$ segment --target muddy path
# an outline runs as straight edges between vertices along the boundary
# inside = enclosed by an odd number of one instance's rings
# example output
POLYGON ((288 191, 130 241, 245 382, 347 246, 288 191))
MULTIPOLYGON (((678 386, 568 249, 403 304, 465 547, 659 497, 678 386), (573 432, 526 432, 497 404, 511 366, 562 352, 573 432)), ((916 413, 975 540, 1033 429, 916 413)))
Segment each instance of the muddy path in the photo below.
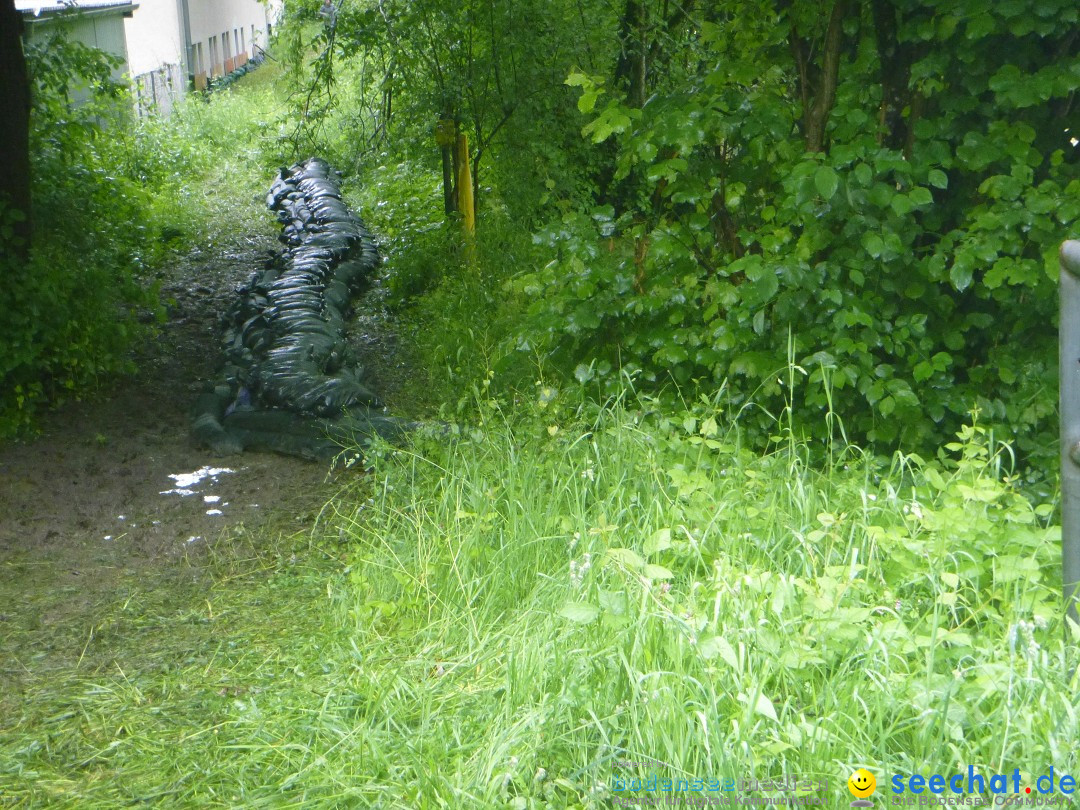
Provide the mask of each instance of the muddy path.
MULTIPOLYGON (((189 408, 206 381, 215 378, 220 362, 221 317, 235 289, 275 246, 269 222, 265 232, 240 232, 176 257, 157 273, 168 315, 158 334, 133 350, 138 372, 87 401, 70 403, 43 418, 39 437, 0 445, 0 591, 7 604, 0 604, 0 692, 16 697, 21 683, 42 676, 42 668, 74 664, 87 629, 93 627, 102 606, 137 588, 170 588, 170 583, 198 581, 204 559, 227 552, 240 535, 257 544, 259 534, 299 532, 312 527, 328 498, 358 477, 357 468, 330 473, 326 465, 261 452, 222 457, 194 447, 188 436, 189 408), (17 650, 5 642, 5 636, 21 638, 17 650), (39 649, 48 660, 34 663, 39 649)), ((363 363, 370 357, 372 385, 392 404, 403 371, 393 327, 380 314, 378 288, 357 303, 358 318, 353 327, 355 348, 363 363)))

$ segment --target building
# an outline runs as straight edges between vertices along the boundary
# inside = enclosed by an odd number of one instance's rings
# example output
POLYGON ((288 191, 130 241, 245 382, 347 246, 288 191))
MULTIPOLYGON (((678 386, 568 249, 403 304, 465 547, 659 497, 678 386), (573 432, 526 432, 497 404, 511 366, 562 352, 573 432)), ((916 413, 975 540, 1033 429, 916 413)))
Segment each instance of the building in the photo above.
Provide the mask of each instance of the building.
POLYGON ((212 78, 231 72, 268 47, 273 22, 281 10, 281 0, 139 0, 139 6, 125 24, 131 70, 140 107, 153 107, 164 115, 189 86, 204 90, 212 78))
POLYGON ((165 116, 190 87, 203 90, 212 79, 230 72, 267 48, 274 21, 281 10, 282 0, 139 0, 125 3, 118 0, 15 0, 26 24, 28 42, 45 39, 60 28, 71 38, 117 55, 124 63, 117 76, 130 75, 140 115, 154 111, 165 116))
POLYGON ((153 111, 167 116, 176 102, 184 96, 188 86, 188 70, 184 60, 186 41, 181 1, 176 0, 138 0, 139 8, 124 22, 132 87, 139 113, 144 114, 153 111))
POLYGON ((190 37, 189 42, 192 80, 196 88, 204 88, 210 79, 230 72, 265 50, 268 46, 273 23, 280 12, 281 2, 264 4, 253 0, 185 0, 188 7, 190 37))
POLYGON ((120 80, 130 73, 124 23, 132 17, 138 4, 124 0, 85 0, 63 3, 56 0, 15 0, 15 6, 22 16, 24 24, 24 39, 29 44, 42 44, 57 35, 64 35, 69 39, 106 52, 118 58, 121 62, 114 71, 114 78, 120 80))

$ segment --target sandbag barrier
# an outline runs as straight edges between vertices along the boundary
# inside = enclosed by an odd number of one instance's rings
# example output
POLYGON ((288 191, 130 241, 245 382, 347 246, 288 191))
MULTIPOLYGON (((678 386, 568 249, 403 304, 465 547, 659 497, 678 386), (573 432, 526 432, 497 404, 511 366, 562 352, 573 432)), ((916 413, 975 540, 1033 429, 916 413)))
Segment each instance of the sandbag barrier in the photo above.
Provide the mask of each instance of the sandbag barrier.
POLYGON ((214 78, 210 80, 206 88, 207 92, 212 92, 222 90, 228 87, 240 78, 258 68, 265 61, 265 56, 261 53, 257 53, 246 62, 225 75, 214 78))
POLYGON ((226 315, 224 380, 202 394, 196 404, 193 431, 196 442, 224 454, 250 449, 271 450, 308 458, 326 458, 375 434, 394 439, 407 426, 381 413, 378 397, 362 382, 363 370, 349 350, 345 336, 353 298, 371 281, 380 259, 375 243, 361 220, 351 213, 341 198, 337 175, 323 159, 313 158, 280 171, 266 199, 283 227, 279 239, 286 246, 237 289, 237 298, 226 315))

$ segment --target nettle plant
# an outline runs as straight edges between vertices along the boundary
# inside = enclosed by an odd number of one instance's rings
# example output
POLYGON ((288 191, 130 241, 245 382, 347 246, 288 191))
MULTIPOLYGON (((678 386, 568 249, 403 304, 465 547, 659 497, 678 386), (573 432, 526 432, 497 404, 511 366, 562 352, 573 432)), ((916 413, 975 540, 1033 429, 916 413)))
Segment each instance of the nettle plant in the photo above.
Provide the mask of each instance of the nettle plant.
POLYGON ((1080 216, 1080 152, 1076 140, 1080 57, 1072 30, 1080 11, 1067 0, 1032 3, 955 0, 948 2, 837 4, 830 16, 817 4, 723 3, 699 15, 681 38, 655 42, 652 95, 640 106, 610 77, 574 72, 567 83, 580 88, 579 109, 588 116, 582 134, 614 154, 613 178, 596 209, 565 211, 537 237, 556 256, 545 268, 518 276, 513 285, 531 301, 527 331, 546 334, 548 348, 570 367, 594 359, 643 369, 643 378, 664 382, 728 381, 736 403, 751 398, 780 410, 787 395, 778 376, 790 352, 810 382, 796 408, 811 418, 829 409, 829 394, 850 435, 886 446, 929 447, 953 434, 975 404, 990 424, 1009 425, 1021 455, 1048 453, 1055 424, 1056 248, 1076 233, 1080 216))

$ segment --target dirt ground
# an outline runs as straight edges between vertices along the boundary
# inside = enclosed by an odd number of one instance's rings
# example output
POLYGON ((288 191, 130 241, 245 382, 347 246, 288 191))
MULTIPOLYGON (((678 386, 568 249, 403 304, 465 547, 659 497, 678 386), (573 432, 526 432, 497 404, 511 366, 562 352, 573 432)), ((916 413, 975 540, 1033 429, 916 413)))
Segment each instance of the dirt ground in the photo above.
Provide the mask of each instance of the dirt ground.
MULTIPOLYGON (((16 622, 20 628, 39 627, 46 643, 51 628, 63 623, 93 624, 92 610, 124 583, 166 581, 174 574, 197 578, 200 560, 227 545, 239 532, 250 538, 263 530, 292 531, 312 526, 322 506, 335 491, 358 475, 357 468, 329 474, 326 465, 270 454, 248 453, 220 458, 191 444, 188 431, 189 408, 207 380, 214 379, 220 362, 220 319, 235 289, 275 246, 268 232, 233 235, 229 244, 197 249, 170 262, 159 274, 169 315, 158 336, 134 350, 139 372, 89 401, 72 402, 42 419, 40 435, 30 440, 0 444, 0 593, 26 595, 19 603, 0 604, 0 652, 6 622, 16 622), (172 477, 209 469, 225 470, 192 483, 172 477), (52 596, 41 601, 36 595, 46 589, 52 596)), ((395 376, 402 374, 392 329, 371 311, 378 308, 378 290, 357 304, 363 333, 354 337, 357 350, 371 356, 371 385, 392 400, 395 376)), ((26 669, 0 655, 0 692, 26 669)))

